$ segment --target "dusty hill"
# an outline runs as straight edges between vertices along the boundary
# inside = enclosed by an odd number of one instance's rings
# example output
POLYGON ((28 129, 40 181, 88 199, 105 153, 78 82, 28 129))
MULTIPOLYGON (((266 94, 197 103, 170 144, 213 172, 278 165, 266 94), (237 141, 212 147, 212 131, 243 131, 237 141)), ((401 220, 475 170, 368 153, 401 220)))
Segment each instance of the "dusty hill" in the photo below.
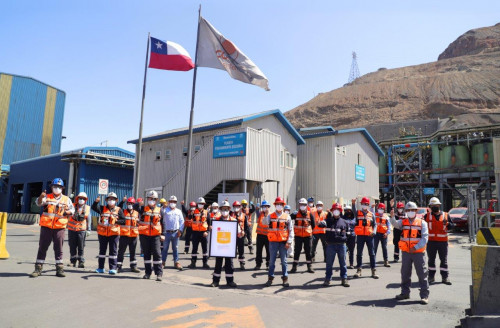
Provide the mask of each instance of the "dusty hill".
POLYGON ((320 94, 309 101, 286 113, 287 118, 297 127, 325 125, 331 125, 337 128, 357 127, 390 122, 454 117, 458 118, 465 114, 479 114, 498 113, 500 108, 500 23, 494 26, 476 29, 467 32, 449 45, 436 62, 393 69, 382 69, 365 75, 339 89, 320 94))

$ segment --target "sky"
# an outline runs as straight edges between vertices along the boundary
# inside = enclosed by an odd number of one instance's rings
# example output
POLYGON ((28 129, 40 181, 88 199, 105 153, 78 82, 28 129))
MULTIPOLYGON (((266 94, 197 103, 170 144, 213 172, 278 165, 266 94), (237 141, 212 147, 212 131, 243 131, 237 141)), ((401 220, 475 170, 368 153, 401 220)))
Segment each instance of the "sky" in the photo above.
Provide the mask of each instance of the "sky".
MULTIPOLYGON (((225 71, 208 68, 198 68, 194 120, 196 124, 274 109, 285 112, 308 101, 319 93, 342 87, 348 80, 353 51, 357 52, 359 69, 362 75, 382 68, 395 68, 435 61, 440 53, 459 36, 470 29, 493 25, 500 22, 500 1, 421 0, 417 1, 314 1, 278 0, 228 1, 224 0, 198 1, 185 0, 179 1, 0 1, 0 72, 32 77, 66 92, 62 151, 88 146, 109 145, 133 151, 134 147, 126 142, 138 138, 147 39, 148 31, 154 37, 179 43, 195 58, 198 6, 202 5, 202 16, 251 59, 269 79, 270 91, 232 79, 225 71)), ((188 126, 193 73, 148 69, 143 136, 188 126)))

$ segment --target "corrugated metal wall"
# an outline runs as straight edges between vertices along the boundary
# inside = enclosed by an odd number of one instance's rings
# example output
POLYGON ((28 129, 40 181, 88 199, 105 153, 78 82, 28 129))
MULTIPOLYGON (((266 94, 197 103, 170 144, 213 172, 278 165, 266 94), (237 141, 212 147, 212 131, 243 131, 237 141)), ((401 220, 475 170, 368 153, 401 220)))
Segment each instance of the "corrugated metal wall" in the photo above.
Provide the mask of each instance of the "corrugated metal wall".
POLYGON ((280 178, 280 155, 281 139, 280 135, 274 133, 267 130, 256 130, 248 127, 247 132, 246 170, 246 179, 250 180, 263 182, 267 180, 273 180, 278 181, 280 178))
POLYGON ((3 135, 0 152, 0 160, 2 164, 9 164, 13 162, 59 152, 62 133, 62 126, 64 111, 65 93, 34 79, 1 73, 0 78, 0 117, 5 119, 0 120, 0 136, 3 135))

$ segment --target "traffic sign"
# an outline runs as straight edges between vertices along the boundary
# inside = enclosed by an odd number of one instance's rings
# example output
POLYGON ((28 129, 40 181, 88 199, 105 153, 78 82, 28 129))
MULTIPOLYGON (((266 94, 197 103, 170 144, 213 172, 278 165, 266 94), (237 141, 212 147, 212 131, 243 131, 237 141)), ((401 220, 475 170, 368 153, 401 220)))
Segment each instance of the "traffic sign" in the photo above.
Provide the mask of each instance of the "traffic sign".
POLYGON ((98 194, 101 195, 106 195, 108 194, 109 184, 109 180, 105 179, 99 179, 98 194))

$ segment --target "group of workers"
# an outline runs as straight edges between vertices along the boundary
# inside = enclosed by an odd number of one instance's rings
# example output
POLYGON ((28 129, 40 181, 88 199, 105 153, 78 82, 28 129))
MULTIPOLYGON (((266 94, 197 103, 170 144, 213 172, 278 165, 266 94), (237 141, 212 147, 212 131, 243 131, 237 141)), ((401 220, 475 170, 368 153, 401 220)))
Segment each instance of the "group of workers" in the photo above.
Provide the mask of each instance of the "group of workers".
MULTIPOLYGON (((443 283, 451 285, 448 273, 447 257, 448 251, 448 215, 441 210, 439 198, 431 197, 429 204, 430 211, 422 217, 417 217, 417 205, 412 202, 395 204, 392 200, 390 213, 386 212, 386 206, 380 202, 375 209, 370 208, 370 199, 365 197, 360 200, 361 208, 357 211, 355 198, 348 207, 335 202, 328 211, 320 200, 315 203, 313 198, 298 200, 298 210, 292 213, 291 208, 280 196, 275 199, 273 211, 270 203, 265 200, 257 207, 245 200, 231 204, 226 201, 207 205, 203 197, 186 207, 183 200, 179 209, 176 195, 159 201, 157 191, 148 191, 145 205, 142 199, 126 198, 119 204, 117 195, 112 192, 107 195, 103 206, 98 197, 90 207, 99 215, 97 229, 99 244, 99 252, 97 273, 105 273, 105 258, 109 263, 109 274, 116 274, 122 271, 125 251, 129 250, 131 272, 138 272, 136 256, 137 237, 139 237, 145 270, 144 279, 149 279, 154 271, 157 281, 161 281, 170 245, 176 270, 184 269, 179 262, 178 247, 180 236, 185 232, 185 244, 184 253, 188 254, 192 243, 190 270, 197 267, 199 244, 202 249, 202 267, 209 270, 208 236, 212 228, 212 221, 237 221, 237 256, 241 271, 245 269, 245 243, 253 255, 252 226, 252 213, 256 214, 256 245, 255 270, 259 270, 264 262, 262 250, 266 250, 265 262, 268 276, 265 286, 272 286, 275 275, 275 261, 280 256, 282 286, 289 287, 288 275, 297 271, 303 249, 308 273, 315 273, 312 264, 315 260, 317 245, 321 240, 326 270, 323 286, 331 285, 334 259, 338 258, 342 286, 349 287, 347 269, 354 269, 354 249, 357 248, 355 278, 362 277, 362 258, 365 244, 368 250, 372 278, 378 279, 375 260, 378 244, 382 247, 384 266, 389 268, 387 241, 392 229, 394 247, 394 262, 398 262, 402 252, 401 281, 401 293, 395 297, 399 300, 408 299, 410 294, 411 274, 413 265, 419 280, 421 304, 428 304, 429 284, 435 281, 436 267, 436 254, 440 259, 440 271, 443 283), (287 256, 293 257, 292 269, 288 271, 287 256)), ((64 185, 62 179, 56 178, 51 185, 51 193, 42 192, 35 203, 44 209, 39 220, 41 225, 39 246, 34 272, 29 276, 36 277, 41 275, 48 247, 54 243, 57 276, 64 277, 62 249, 66 227, 70 249, 70 265, 84 268, 84 246, 90 211, 87 195, 82 192, 75 199, 74 205, 63 193, 64 185)), ((211 287, 219 286, 223 263, 227 285, 235 288, 233 258, 217 257, 211 287)))

